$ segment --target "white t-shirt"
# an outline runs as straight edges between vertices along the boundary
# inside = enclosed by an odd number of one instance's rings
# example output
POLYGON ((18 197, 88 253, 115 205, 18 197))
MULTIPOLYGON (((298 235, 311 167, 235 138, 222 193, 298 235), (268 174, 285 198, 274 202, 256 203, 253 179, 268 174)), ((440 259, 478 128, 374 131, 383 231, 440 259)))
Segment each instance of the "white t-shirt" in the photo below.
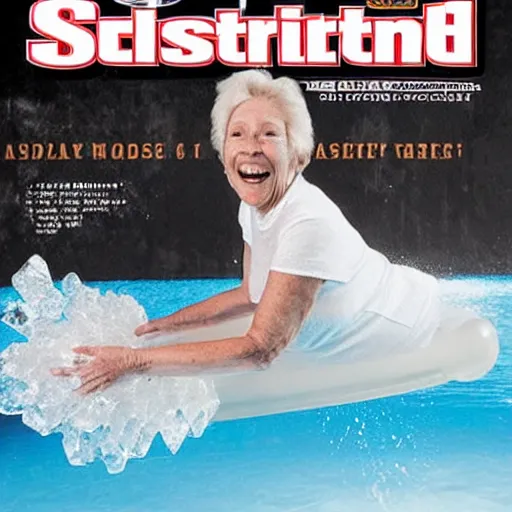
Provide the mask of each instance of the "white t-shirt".
POLYGON ((298 335, 291 345, 292 349, 312 351, 320 355, 331 355, 344 352, 351 346, 367 343, 368 347, 372 346, 371 338, 378 339, 382 350, 387 351, 380 341, 393 337, 392 345, 415 345, 428 343, 437 321, 437 281, 434 277, 407 266, 391 264, 385 256, 370 248, 336 205, 317 187, 311 184, 300 174, 295 179, 283 198, 274 209, 264 215, 242 201, 238 212, 244 240, 251 246, 251 265, 249 279, 249 291, 252 302, 258 303, 261 299, 270 270, 296 275, 325 279, 310 313, 298 335))

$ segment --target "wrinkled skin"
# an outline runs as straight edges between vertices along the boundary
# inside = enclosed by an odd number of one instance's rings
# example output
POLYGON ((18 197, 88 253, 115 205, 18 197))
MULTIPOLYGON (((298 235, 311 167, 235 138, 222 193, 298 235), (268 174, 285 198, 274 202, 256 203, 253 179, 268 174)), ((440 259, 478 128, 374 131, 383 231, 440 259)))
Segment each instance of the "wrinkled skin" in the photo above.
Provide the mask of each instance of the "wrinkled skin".
POLYGON ((280 201, 294 177, 297 169, 297 160, 290 150, 284 112, 276 102, 263 97, 257 97, 241 103, 233 112, 227 126, 223 157, 223 162, 226 174, 230 184, 242 201, 257 208, 263 214, 268 212, 280 201), (239 171, 248 167, 263 172, 270 174, 262 183, 252 183, 243 179, 239 171))
POLYGON ((105 389, 125 374, 132 371, 136 368, 135 351, 128 347, 115 346, 95 347, 90 347, 82 346, 74 349, 74 352, 79 355, 92 356, 93 360, 89 362, 84 362, 78 357, 73 367, 52 368, 52 374, 56 376, 62 376, 66 377, 77 376, 81 378, 81 386, 75 391, 81 394, 85 394, 105 389))

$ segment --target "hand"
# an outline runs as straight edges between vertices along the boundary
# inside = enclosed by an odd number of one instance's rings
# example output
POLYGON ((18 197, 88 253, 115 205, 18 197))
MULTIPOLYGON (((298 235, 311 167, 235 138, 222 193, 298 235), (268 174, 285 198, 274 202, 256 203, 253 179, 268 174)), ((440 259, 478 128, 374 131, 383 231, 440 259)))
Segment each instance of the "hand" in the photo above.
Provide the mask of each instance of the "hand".
POLYGON ((160 330, 156 327, 155 323, 150 321, 137 327, 134 332, 136 336, 140 336, 152 333, 157 332, 160 330))
POLYGON ((87 394, 92 392, 104 390, 122 376, 135 368, 135 353, 134 349, 128 347, 116 346, 92 347, 82 346, 72 350, 77 354, 91 356, 94 358, 91 362, 76 361, 73 367, 52 368, 51 373, 56 376, 73 376, 78 375, 81 379, 81 385, 76 391, 82 394, 87 394))
POLYGON ((164 319, 156 319, 148 322, 137 327, 134 332, 136 336, 143 336, 143 335, 155 333, 167 331, 171 328, 166 323, 164 319))

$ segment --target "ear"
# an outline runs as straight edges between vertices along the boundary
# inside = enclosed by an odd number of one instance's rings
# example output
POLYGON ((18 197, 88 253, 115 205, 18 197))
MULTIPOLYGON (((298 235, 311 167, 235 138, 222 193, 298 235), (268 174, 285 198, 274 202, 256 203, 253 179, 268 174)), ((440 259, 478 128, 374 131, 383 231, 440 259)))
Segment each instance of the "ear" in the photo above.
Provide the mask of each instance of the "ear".
POLYGON ((294 154, 290 159, 289 169, 294 171, 295 174, 301 171, 302 167, 301 158, 294 154))
POLYGON ((304 157, 302 156, 297 159, 297 166, 298 172, 301 172, 306 168, 310 161, 310 158, 304 157))

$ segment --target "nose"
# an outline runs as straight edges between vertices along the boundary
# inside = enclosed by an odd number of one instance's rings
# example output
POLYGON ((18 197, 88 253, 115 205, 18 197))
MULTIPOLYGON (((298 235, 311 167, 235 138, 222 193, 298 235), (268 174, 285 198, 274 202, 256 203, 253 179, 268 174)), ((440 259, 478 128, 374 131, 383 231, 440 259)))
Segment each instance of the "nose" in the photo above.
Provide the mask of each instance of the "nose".
POLYGON ((260 141, 258 137, 256 136, 251 136, 246 139, 244 146, 244 152, 245 152, 250 155, 255 155, 262 154, 262 149, 260 141))

